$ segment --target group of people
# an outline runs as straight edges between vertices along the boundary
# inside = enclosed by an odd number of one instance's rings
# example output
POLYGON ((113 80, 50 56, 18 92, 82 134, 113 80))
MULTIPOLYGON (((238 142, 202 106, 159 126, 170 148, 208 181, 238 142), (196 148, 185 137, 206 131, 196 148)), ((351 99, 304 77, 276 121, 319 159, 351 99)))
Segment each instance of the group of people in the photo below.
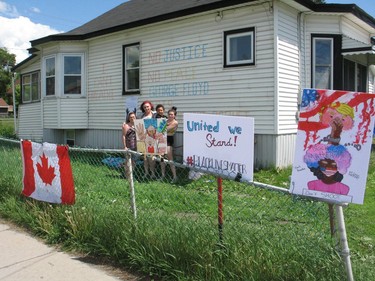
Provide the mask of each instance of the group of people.
MULTIPOLYGON (((169 161, 173 161, 173 152, 174 136, 178 126, 178 122, 176 119, 177 112, 177 108, 173 107, 169 109, 166 117, 165 113, 165 109, 162 104, 158 104, 154 110, 153 104, 149 101, 144 101, 140 107, 142 114, 140 117, 142 119, 159 118, 163 118, 166 120, 167 140, 167 144, 166 157, 169 161)), ((136 137, 137 133, 137 129, 135 126, 135 121, 137 117, 135 112, 129 112, 125 121, 122 126, 122 138, 125 151, 129 149, 135 151, 137 150, 137 141, 136 137)), ((156 178, 155 170, 156 166, 155 160, 151 157, 144 155, 144 166, 145 172, 144 176, 147 177, 156 178)), ((162 158, 160 163, 161 167, 162 178, 165 178, 166 170, 166 166, 163 160, 164 155, 161 155, 162 158)), ((170 166, 173 177, 172 182, 176 182, 177 180, 176 167, 170 162, 170 166)), ((133 162, 132 161, 134 167, 134 160, 133 162)))

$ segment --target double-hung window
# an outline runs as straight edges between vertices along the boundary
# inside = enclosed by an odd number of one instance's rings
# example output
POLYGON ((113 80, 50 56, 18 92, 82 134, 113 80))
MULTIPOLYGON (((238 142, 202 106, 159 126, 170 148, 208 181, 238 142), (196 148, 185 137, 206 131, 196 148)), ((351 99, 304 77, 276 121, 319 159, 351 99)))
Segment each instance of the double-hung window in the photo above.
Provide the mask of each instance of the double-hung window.
POLYGON ((326 89, 333 89, 333 52, 334 44, 333 38, 325 38, 313 37, 313 68, 312 66, 313 72, 313 88, 326 89))
POLYGON ((255 27, 233 30, 224 32, 224 67, 242 66, 255 64, 255 27))
POLYGON ((50 57, 45 59, 45 92, 46 96, 50 96, 55 95, 55 90, 56 68, 56 58, 54 57, 50 57))
POLYGON ((21 79, 22 83, 22 102, 25 103, 35 101, 39 101, 40 99, 40 72, 32 72, 34 73, 23 74, 21 79))
POLYGON ((44 84, 44 90, 43 95, 48 96, 80 95, 84 95, 84 84, 83 80, 84 76, 84 54, 57 54, 59 55, 46 57, 44 60, 44 74, 43 78, 44 84))
POLYGON ((343 59, 343 88, 344 90, 366 92, 367 90, 367 67, 358 63, 351 61, 347 59, 343 59))
POLYGON ((135 43, 137 44, 125 45, 123 47, 123 94, 136 94, 140 92, 140 47, 139 43, 135 43))
POLYGON ((82 94, 82 56, 80 55, 64 55, 63 58, 63 88, 64 86, 63 93, 66 94, 82 94))

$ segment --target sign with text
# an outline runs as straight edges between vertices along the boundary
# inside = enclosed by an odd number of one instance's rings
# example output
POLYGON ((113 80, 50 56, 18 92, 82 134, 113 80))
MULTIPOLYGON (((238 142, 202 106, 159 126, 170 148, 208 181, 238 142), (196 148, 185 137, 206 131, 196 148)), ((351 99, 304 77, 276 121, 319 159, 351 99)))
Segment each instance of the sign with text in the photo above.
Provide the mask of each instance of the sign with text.
POLYGON ((369 161, 373 135, 375 108, 374 101, 375 95, 370 93, 312 89, 305 89, 303 92, 297 134, 295 158, 293 166, 290 191, 295 194, 299 194, 339 202, 363 204, 369 161))
POLYGON ((248 117, 229 116, 204 114, 185 113, 183 118, 184 122, 184 132, 183 151, 184 163, 189 166, 200 168, 225 175, 238 180, 241 179, 249 181, 253 181, 254 138, 254 118, 248 117))

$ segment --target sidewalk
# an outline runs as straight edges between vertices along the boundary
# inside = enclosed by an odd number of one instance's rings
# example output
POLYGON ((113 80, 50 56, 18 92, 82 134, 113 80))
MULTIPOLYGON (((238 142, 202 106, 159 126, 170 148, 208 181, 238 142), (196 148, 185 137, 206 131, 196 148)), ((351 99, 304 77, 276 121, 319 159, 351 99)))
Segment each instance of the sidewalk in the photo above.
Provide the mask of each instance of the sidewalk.
POLYGON ((129 274, 108 270, 101 266, 85 263, 79 260, 79 257, 75 257, 59 251, 52 247, 47 246, 33 237, 1 220, 0 221, 0 281, 17 281, 21 280, 32 281, 42 280, 49 281, 91 281, 95 280, 106 281, 135 281, 141 279, 129 274))

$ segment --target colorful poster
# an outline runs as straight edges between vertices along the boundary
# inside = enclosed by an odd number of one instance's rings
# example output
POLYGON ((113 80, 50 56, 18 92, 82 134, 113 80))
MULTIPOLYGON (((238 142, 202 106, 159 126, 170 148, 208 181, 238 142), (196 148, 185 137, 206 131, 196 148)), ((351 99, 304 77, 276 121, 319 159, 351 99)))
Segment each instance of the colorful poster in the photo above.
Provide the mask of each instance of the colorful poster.
POLYGON ((167 153, 167 133, 166 128, 167 124, 167 120, 163 118, 152 118, 148 119, 136 119, 135 124, 137 144, 137 151, 144 154, 153 155, 163 155, 167 153))
POLYGON ((312 89, 304 89, 303 92, 298 127, 295 155, 293 166, 290 191, 295 194, 299 194, 339 202, 363 204, 373 135, 375 109, 374 104, 375 95, 370 93, 312 89))
POLYGON ((241 180, 253 181, 254 142, 254 119, 250 117, 244 117, 202 114, 184 113, 184 124, 183 157, 185 165, 199 168, 221 174, 237 180, 241 180))

